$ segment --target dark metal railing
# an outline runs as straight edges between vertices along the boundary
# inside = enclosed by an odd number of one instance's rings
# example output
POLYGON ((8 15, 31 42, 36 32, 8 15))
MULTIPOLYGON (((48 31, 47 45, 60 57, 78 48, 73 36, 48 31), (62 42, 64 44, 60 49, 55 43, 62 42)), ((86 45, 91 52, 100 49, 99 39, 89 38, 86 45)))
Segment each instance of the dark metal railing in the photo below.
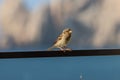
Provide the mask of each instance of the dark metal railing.
POLYGON ((0 59, 9 58, 28 58, 43 57, 65 57, 80 56, 105 56, 116 55, 120 55, 120 49, 99 49, 97 50, 77 50, 62 52, 64 51, 27 51, 23 52, 25 51, 17 52, 0 52, 0 59))

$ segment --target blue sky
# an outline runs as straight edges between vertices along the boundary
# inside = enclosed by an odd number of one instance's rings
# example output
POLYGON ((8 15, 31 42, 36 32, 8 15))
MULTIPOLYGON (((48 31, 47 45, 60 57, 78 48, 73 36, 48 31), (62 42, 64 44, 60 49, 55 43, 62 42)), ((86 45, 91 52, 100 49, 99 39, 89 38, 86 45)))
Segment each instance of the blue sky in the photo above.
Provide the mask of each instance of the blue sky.
POLYGON ((50 0, 24 0, 26 5, 31 9, 35 8, 36 6, 45 4, 49 3, 50 0))
POLYGON ((4 0, 0 0, 0 4, 2 1, 4 0))
MULTIPOLYGON (((29 8, 33 8, 39 5, 41 5, 49 3, 50 0, 23 0, 25 3, 29 8)), ((3 3, 1 2, 5 0, 0 0, 0 4, 3 3)))

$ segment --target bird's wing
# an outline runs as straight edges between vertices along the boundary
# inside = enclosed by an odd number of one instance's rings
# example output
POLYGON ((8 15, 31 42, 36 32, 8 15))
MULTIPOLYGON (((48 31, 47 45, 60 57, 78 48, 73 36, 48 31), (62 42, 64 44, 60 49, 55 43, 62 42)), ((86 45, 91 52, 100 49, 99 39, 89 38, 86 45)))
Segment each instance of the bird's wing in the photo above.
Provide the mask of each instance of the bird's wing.
POLYGON ((56 40, 54 43, 55 44, 60 40, 61 40, 63 35, 61 34, 56 40))

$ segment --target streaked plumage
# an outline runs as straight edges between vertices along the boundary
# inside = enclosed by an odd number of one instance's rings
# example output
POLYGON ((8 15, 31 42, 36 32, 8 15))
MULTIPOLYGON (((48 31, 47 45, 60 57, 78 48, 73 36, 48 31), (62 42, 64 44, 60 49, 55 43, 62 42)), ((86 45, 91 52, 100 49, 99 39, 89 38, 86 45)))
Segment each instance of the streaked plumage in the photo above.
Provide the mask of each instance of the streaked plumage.
POLYGON ((72 32, 73 31, 69 28, 65 29, 63 31, 54 43, 55 44, 51 47, 47 49, 50 50, 52 50, 54 48, 59 48, 61 50, 68 50, 67 45, 70 40, 72 32))

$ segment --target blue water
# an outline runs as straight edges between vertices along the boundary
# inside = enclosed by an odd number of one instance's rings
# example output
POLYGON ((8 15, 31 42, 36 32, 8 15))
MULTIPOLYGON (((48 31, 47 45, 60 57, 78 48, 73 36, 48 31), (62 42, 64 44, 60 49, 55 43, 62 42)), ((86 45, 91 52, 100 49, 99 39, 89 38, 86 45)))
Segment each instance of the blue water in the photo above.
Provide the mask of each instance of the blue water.
POLYGON ((84 80, 120 80, 120 56, 90 56, 88 57, 62 57, 44 58, 30 58, 12 59, 0 59, 0 80, 80 80, 80 75, 82 74, 84 80))

